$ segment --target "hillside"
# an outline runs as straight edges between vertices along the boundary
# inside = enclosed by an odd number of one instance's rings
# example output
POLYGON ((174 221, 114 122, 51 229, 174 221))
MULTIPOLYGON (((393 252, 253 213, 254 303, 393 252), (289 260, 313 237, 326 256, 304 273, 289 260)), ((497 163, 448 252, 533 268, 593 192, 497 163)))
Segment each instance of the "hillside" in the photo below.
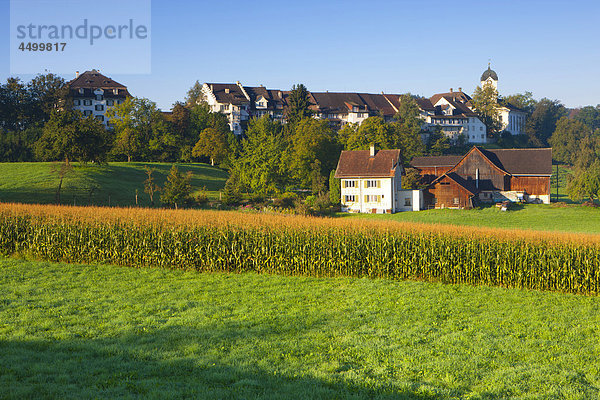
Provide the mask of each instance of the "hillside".
MULTIPOLYGON (((135 205, 136 189, 138 193, 138 204, 142 206, 150 205, 149 197, 144 191, 144 181, 146 177, 144 166, 156 167, 154 174, 156 184, 163 186, 172 164, 168 163, 117 162, 106 165, 81 165, 75 162, 73 172, 64 181, 61 196, 61 204, 128 206, 135 205)), ((55 202, 55 194, 59 181, 58 175, 52 173, 52 163, 0 163, 0 202, 14 202, 47 204, 55 202)), ((227 172, 206 164, 177 164, 181 172, 191 171, 194 177, 191 183, 196 194, 205 187, 209 198, 218 198, 227 178, 227 172)), ((154 201, 158 203, 158 197, 154 201)))

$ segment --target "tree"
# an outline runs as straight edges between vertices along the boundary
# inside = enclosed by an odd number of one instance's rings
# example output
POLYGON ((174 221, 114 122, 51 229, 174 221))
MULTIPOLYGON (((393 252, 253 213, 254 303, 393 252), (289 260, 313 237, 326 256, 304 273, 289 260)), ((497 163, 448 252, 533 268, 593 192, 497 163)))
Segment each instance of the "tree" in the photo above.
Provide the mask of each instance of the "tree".
POLYGON ((364 120, 360 126, 354 126, 348 129, 347 137, 345 139, 344 148, 347 150, 367 150, 372 144, 378 149, 392 149, 398 147, 398 138, 394 127, 390 124, 386 123, 382 117, 378 116, 372 116, 364 120))
POLYGON ((148 159, 160 154, 168 147, 172 149, 177 145, 173 136, 169 135, 165 120, 155 103, 145 98, 130 97, 120 104, 109 109, 106 113, 115 135, 113 151, 114 155, 125 155, 129 163, 133 158, 142 159, 148 159))
POLYGON ((312 186, 312 180, 311 173, 313 170, 312 164, 319 160, 320 171, 319 172, 321 176, 325 176, 332 169, 336 167, 339 157, 341 149, 339 144, 336 139, 334 133, 326 120, 319 120, 311 118, 304 118, 298 122, 290 138, 290 144, 287 149, 283 159, 287 176, 289 177, 290 182, 301 187, 308 188, 312 186))
POLYGON ((429 134, 426 146, 426 154, 433 156, 446 154, 446 153, 451 146, 449 138, 442 132, 440 127, 437 127, 434 132, 432 132, 429 134))
POLYGON ((145 172, 148 178, 144 182, 144 190, 149 196, 151 205, 154 205, 154 197, 155 193, 159 192, 160 188, 155 182, 153 174, 156 169, 152 167, 144 166, 145 172))
POLYGON ((594 107, 592 106, 587 106, 580 109, 578 113, 575 115, 574 119, 583 123, 592 130, 599 129, 600 127, 600 111, 598 108, 599 106, 594 107))
POLYGON ((313 194, 320 194, 324 192, 326 188, 326 180, 322 173, 321 162, 317 159, 311 165, 310 177, 311 181, 311 190, 313 194))
POLYGON ((335 177, 335 170, 331 170, 329 177, 329 196, 331 204, 340 204, 341 200, 341 180, 335 177))
POLYGON ((193 148, 192 153, 193 157, 209 157, 212 166, 214 166, 215 162, 219 163, 225 159, 228 155, 229 148, 228 147, 227 132, 219 131, 213 128, 207 128, 200 134, 200 138, 193 148))
POLYGON ((204 102, 204 96, 202 93, 202 84, 197 80, 189 90, 188 90, 185 102, 188 107, 192 107, 203 102, 204 102))
POLYGON ((503 96, 504 101, 515 106, 524 111, 530 116, 533 111, 537 103, 533 96, 531 92, 527 91, 520 94, 519 93, 507 96, 503 96))
POLYGON ((42 135, 35 145, 35 151, 38 157, 43 160, 76 160, 82 162, 104 162, 109 148, 109 138, 104 126, 96 119, 92 117, 84 117, 79 111, 71 110, 54 110, 49 120, 44 126, 42 135))
POLYGON ((424 147, 421 136, 423 121, 420 117, 420 109, 414 97, 409 94, 400 95, 400 106, 395 118, 396 122, 393 125, 397 139, 397 146, 400 150, 405 164, 407 166, 414 157, 423 155, 424 147))
POLYGON ((588 127, 581 122, 577 120, 570 119, 566 117, 562 117, 557 123, 556 128, 549 141, 549 143, 552 147, 552 151, 553 159, 557 161, 572 165, 574 164, 577 158, 580 141, 591 133, 588 127))
POLYGON ((58 175, 59 181, 55 195, 55 200, 56 204, 61 204, 61 191, 64 179, 73 172, 73 168, 67 157, 63 162, 59 163, 52 163, 50 171, 52 175, 58 175))
POLYGON ((498 92, 492 84, 488 82, 483 85, 483 87, 477 87, 472 97, 472 104, 479 118, 484 124, 486 127, 488 135, 494 137, 501 131, 500 112, 500 106, 498 103, 498 92))
POLYGON ((536 105, 534 110, 531 115, 527 120, 526 125, 526 132, 529 137, 531 143, 535 146, 541 147, 548 146, 548 141, 555 129, 558 120, 567 113, 566 108, 557 100, 550 100, 546 98, 542 98, 536 105))
POLYGON ((239 158, 235 160, 232 169, 232 174, 236 174, 240 186, 245 187, 255 193, 266 195, 279 193, 288 181, 283 162, 283 158, 287 147, 287 143, 283 135, 283 129, 280 123, 274 121, 267 115, 259 119, 250 120, 246 133, 246 137, 242 142, 239 158))
POLYGON ((577 201, 587 197, 592 202, 596 199, 600 199, 600 160, 596 159, 591 166, 585 169, 581 169, 576 172, 575 178, 570 181, 567 186, 567 191, 570 198, 577 201))
POLYGON ((69 93, 68 88, 63 78, 48 72, 47 74, 40 74, 35 77, 27 84, 35 114, 34 118, 38 121, 45 122, 49 120, 53 112, 60 108, 69 108, 70 106, 68 97, 69 93))
POLYGON ((287 100, 288 105, 285 110, 285 116, 288 124, 292 125, 292 126, 304 118, 310 117, 312 113, 308 106, 310 106, 309 93, 306 87, 302 84, 297 84, 292 87, 287 100))
POLYGON ((189 203, 191 199, 190 195, 192 190, 191 183, 193 177, 191 170, 186 174, 180 173, 175 165, 173 165, 162 190, 161 201, 166 204, 173 205, 177 210, 179 204, 189 203))
POLYGON ((402 178, 402 182, 401 183, 402 189, 406 189, 410 190, 421 189, 421 176, 417 169, 412 168, 408 168, 405 170, 405 174, 402 178))

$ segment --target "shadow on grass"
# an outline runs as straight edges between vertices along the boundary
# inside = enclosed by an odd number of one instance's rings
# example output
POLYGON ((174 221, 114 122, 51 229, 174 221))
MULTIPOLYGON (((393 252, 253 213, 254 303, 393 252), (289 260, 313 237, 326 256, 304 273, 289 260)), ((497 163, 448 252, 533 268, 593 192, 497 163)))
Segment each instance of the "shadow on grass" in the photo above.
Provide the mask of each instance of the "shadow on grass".
MULTIPOLYGON (((435 394, 424 394, 416 392, 423 382, 412 381, 413 390, 374 389, 343 382, 341 378, 333 382, 308 376, 294 377, 277 374, 277 367, 267 371, 248 361, 239 358, 234 360, 235 365, 226 365, 210 354, 215 350, 206 343, 234 334, 231 345, 235 345, 235 335, 243 335, 247 332, 227 332, 177 327, 171 327, 149 332, 143 331, 118 337, 95 339, 76 338, 67 340, 0 340, 0 398, 138 398, 269 399, 439 399, 447 397, 435 394)), ((465 393, 453 393, 452 397, 459 397, 465 393)))

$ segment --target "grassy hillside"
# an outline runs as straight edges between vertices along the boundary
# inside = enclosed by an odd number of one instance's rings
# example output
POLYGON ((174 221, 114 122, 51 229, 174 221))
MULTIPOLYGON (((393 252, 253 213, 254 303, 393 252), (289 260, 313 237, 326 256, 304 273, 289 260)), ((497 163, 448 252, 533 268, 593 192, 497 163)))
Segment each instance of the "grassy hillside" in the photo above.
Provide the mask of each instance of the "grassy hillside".
MULTIPOLYGON (((86 165, 74 164, 74 171, 64 180, 61 198, 61 204, 94 205, 108 205, 110 199, 110 205, 127 206, 135 205, 135 194, 137 188, 139 205, 146 206, 150 204, 148 196, 144 192, 144 182, 146 175, 144 169, 146 165, 156 168, 154 175, 156 183, 162 186, 172 165, 165 163, 119 162, 106 165, 86 165)), ((0 202, 47 203, 54 203, 59 179, 56 175, 51 173, 52 163, 0 163, 0 202)), ((226 172, 205 164, 178 164, 179 170, 183 172, 191 171, 194 175, 193 188, 198 191, 205 186, 210 198, 218 198, 218 191, 222 190, 227 176, 226 172)))
POLYGON ((122 398, 369 399, 548 398, 593 399, 600 395, 600 346, 597 339, 600 326, 600 298, 555 293, 384 280, 340 278, 324 279, 247 274, 206 274, 158 269, 137 269, 104 265, 73 265, 0 259, 0 398, 122 398))

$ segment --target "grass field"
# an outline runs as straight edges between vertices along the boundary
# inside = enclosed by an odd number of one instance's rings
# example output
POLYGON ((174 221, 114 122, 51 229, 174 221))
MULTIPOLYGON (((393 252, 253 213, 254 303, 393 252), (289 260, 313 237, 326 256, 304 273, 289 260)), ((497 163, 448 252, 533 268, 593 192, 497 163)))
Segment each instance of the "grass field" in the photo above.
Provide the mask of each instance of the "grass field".
POLYGON ((103 265, 71 265, 0 258, 0 398, 83 398, 324 399, 482 399, 531 398, 597 399, 600 395, 600 298, 493 288, 348 278, 323 279, 246 274, 204 274, 156 269, 136 269, 103 265))
POLYGON ((337 216, 344 218, 363 218, 377 220, 389 220, 407 222, 416 222, 432 224, 442 224, 476 226, 499 228, 590 233, 600 233, 600 208, 587 207, 573 204, 562 207, 554 205, 530 205, 513 205, 510 211, 504 212, 493 206, 470 210, 430 210, 414 212, 404 212, 391 215, 353 214, 338 213, 337 216))
MULTIPOLYGON (((144 193, 144 182, 146 175, 144 169, 146 165, 156 168, 154 175, 156 182, 162 186, 172 165, 165 163, 117 162, 106 165, 86 165, 74 164, 74 172, 64 180, 61 198, 62 204, 95 205, 110 206, 128 206, 135 205, 135 194, 138 189, 138 205, 148 206, 150 202, 147 194, 144 193)), ((52 163, 0 163, 0 202, 47 203, 55 203, 55 194, 59 181, 58 177, 51 173, 52 163)), ((192 184, 195 191, 205 187, 210 198, 218 198, 218 193, 224 186, 227 175, 225 171, 203 164, 179 164, 178 169, 183 172, 191 171, 195 176, 192 184)), ((155 202, 160 203, 157 195, 155 202)))

